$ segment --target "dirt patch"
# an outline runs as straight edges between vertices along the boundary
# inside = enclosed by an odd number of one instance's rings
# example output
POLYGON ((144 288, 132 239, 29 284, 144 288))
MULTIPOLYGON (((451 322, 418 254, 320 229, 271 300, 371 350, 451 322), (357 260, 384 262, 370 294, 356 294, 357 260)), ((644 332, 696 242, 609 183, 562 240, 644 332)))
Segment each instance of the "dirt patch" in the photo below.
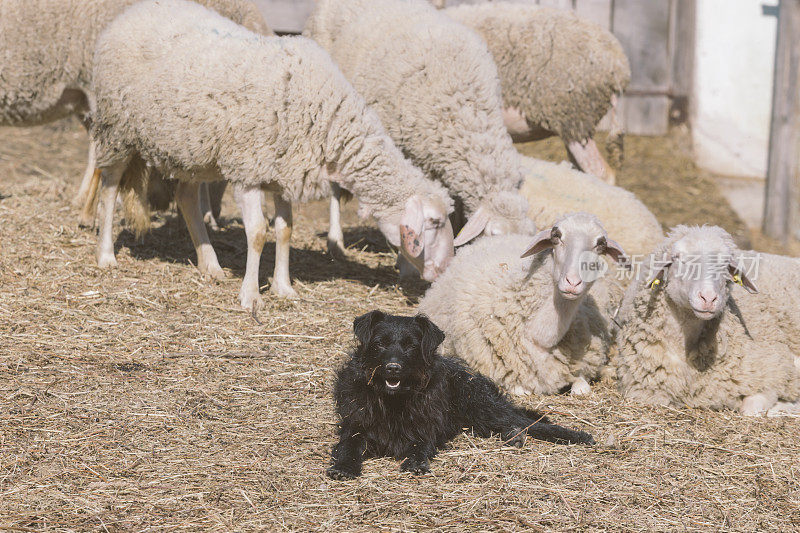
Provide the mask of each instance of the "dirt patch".
MULTIPOLYGON (((325 204, 320 202, 297 210, 292 252, 292 273, 300 298, 289 302, 265 295, 266 309, 255 318, 237 307, 236 298, 246 257, 243 230, 230 203, 223 206, 228 227, 212 239, 230 279, 218 283, 202 279, 191 264, 195 259, 186 228, 172 213, 159 220, 154 231, 140 242, 123 230, 116 239, 119 268, 106 273, 94 265, 95 234, 76 227, 76 212, 69 204, 83 168, 86 145, 82 130, 70 121, 54 127, 0 130, 0 314, 0 530, 265 530, 320 531, 429 530, 449 531, 642 530, 791 530, 800 522, 798 419, 746 419, 729 412, 649 408, 623 402, 610 384, 600 384, 586 400, 562 396, 526 399, 526 406, 548 410, 557 421, 591 431, 601 444, 591 449, 530 442, 521 450, 501 446, 500 440, 461 436, 432 463, 432 474, 418 479, 400 472, 395 460, 368 460, 363 477, 354 482, 332 482, 324 476, 336 423, 330 391, 332 375, 352 342, 351 319, 373 307, 409 315, 423 286, 404 290, 395 285, 394 258, 373 227, 357 222, 353 203, 346 208, 345 228, 350 246, 348 261, 336 264, 324 253, 325 204)), ((261 280, 268 285, 275 253, 269 241, 262 262, 261 280)))

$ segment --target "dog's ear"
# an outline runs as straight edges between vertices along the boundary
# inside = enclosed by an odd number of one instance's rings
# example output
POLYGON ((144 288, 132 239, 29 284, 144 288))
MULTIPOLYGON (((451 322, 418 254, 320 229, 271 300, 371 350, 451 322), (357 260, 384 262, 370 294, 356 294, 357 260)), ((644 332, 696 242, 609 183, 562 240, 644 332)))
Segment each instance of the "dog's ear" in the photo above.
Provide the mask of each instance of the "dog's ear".
POLYGON ((445 336, 441 329, 434 324, 426 315, 418 314, 415 318, 416 324, 422 329, 423 335, 420 342, 422 354, 426 364, 430 364, 435 356, 437 348, 444 340, 445 336))
POLYGON ((378 310, 374 310, 358 317, 354 319, 353 326, 355 335, 361 345, 368 345, 375 325, 379 323, 385 317, 384 313, 378 310))

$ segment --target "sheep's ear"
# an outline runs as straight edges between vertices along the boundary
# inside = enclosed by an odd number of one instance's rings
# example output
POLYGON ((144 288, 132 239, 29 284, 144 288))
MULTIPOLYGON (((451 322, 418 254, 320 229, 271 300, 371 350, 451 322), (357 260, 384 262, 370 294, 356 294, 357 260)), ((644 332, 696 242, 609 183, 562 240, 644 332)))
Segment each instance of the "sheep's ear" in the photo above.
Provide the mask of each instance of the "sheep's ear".
POLYGON ((646 286, 650 288, 654 288, 663 282, 665 278, 668 269, 672 264, 672 260, 663 262, 659 265, 660 267, 651 274, 646 281, 646 286))
POLYGON ((741 270, 739 266, 734 259, 731 259, 728 266, 728 270, 734 282, 740 285, 749 293, 753 294, 758 293, 758 289, 747 276, 745 272, 741 270))
POLYGON ((489 221, 489 212, 483 207, 479 207, 473 214, 461 230, 454 240, 454 246, 460 246, 467 243, 482 233, 489 221))
POLYGON ((413 196, 407 200, 400 224, 401 246, 410 257, 418 257, 422 254, 424 246, 424 238, 423 234, 425 225, 425 218, 422 200, 417 196, 413 196))
POLYGON ((365 345, 369 344, 373 329, 386 315, 382 312, 378 310, 374 310, 370 312, 355 318, 353 324, 354 332, 360 344, 365 345))
POLYGON ((444 340, 445 336, 441 329, 437 326, 425 315, 419 314, 415 317, 415 321, 422 330, 423 334, 421 341, 421 351, 426 364, 431 364, 436 354, 436 350, 444 340))
POLYGON ((628 269, 629 271, 632 267, 629 260, 622 247, 615 241, 607 237, 605 247, 603 254, 610 256, 614 261, 628 269))
POLYGON ((554 242, 553 241, 554 231, 558 228, 549 228, 539 232, 535 235, 533 240, 529 245, 526 250, 520 257, 523 258, 540 253, 553 247, 554 242))

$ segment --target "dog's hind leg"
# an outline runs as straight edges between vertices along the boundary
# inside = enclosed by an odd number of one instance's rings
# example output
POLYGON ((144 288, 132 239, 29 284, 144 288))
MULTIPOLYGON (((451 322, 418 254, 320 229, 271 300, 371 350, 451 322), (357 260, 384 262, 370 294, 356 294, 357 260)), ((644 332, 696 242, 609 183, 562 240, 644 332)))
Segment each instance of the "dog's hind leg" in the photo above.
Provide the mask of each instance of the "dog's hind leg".
POLYGON ((562 444, 594 444, 595 442, 592 436, 586 432, 570 429, 554 424, 538 422, 531 420, 531 424, 526 429, 528 435, 536 439, 562 444))
POLYGON ((407 452, 406 457, 401 464, 401 471, 409 472, 415 474, 425 474, 430 472, 429 460, 436 455, 436 449, 434 443, 418 443, 413 445, 411 449, 407 452))
POLYGON ((352 430, 352 428, 342 427, 339 443, 335 445, 332 452, 333 464, 326 472, 330 478, 340 480, 354 479, 360 475, 363 459, 366 449, 366 442, 362 435, 357 431, 352 430))

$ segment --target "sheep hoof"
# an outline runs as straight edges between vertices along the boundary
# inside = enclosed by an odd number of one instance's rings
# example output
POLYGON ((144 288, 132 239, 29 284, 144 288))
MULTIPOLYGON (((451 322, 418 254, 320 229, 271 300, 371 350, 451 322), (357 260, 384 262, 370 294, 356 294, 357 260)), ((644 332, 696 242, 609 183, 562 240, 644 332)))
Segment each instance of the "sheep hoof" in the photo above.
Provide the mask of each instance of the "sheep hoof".
POLYGON ((517 385, 510 389, 510 394, 516 396, 526 396, 531 394, 531 391, 524 387, 520 385, 517 385))
POLYGON ((330 239, 327 242, 328 251, 332 258, 337 261, 346 259, 346 254, 343 242, 330 239))
POLYGON ((570 394, 574 396, 583 396, 587 395, 591 393, 591 388, 587 381, 583 378, 579 378, 571 384, 570 394))
POLYGON ((776 402, 770 400, 765 394, 755 394, 744 398, 741 408, 741 413, 745 416, 760 416, 768 411, 776 402))
POLYGON ((105 253, 100 253, 97 258, 97 263, 99 267, 104 269, 113 268, 117 266, 117 262, 115 257, 113 253, 109 254, 105 253))
POLYGON ((226 274, 219 265, 214 265, 200 270, 203 275, 215 280, 223 280, 226 278, 226 274))
POLYGON ((270 292, 280 297, 285 298, 295 298, 298 296, 295 290, 288 284, 277 283, 273 283, 270 288, 270 292))
POLYGON ((240 298, 241 306, 246 309, 255 313, 257 311, 263 308, 263 301, 261 297, 257 292, 254 294, 243 293, 240 294, 240 298))
POLYGON ((204 215, 204 222, 212 231, 217 232, 219 231, 219 226, 217 222, 212 213, 209 212, 204 215))

